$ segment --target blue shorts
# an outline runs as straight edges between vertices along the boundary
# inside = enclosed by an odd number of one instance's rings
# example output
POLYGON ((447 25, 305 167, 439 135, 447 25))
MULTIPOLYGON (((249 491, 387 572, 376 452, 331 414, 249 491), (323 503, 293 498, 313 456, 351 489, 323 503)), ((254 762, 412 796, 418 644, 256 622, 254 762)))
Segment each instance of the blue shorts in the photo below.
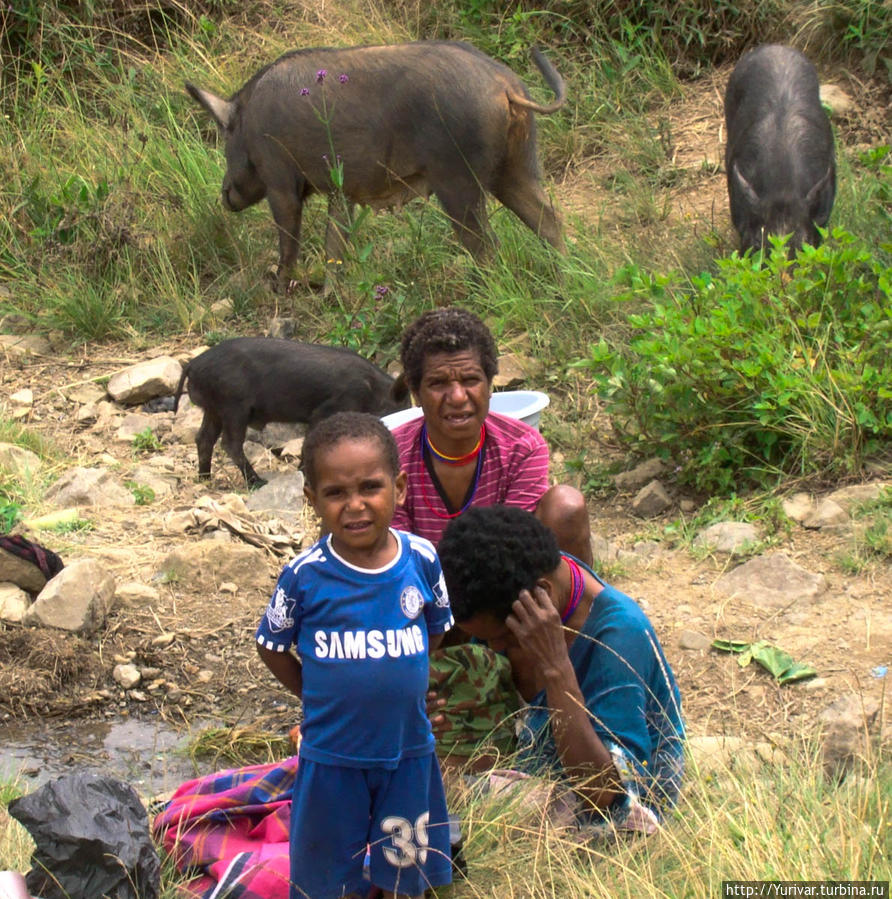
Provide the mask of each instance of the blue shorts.
POLYGON ((435 753, 426 756, 403 759, 396 769, 341 767, 300 759, 292 799, 290 839, 291 877, 290 899, 335 899, 351 892, 367 893, 370 884, 363 877, 363 865, 368 848, 372 885, 401 894, 421 895, 427 887, 446 885, 452 880, 448 817, 440 770, 435 753))

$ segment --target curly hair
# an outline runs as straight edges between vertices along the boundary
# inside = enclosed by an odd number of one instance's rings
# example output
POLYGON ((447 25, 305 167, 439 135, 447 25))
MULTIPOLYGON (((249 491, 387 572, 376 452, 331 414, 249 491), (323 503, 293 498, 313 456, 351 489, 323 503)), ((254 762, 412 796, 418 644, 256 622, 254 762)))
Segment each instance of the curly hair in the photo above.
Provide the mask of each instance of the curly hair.
POLYGON ((410 389, 417 395, 422 380, 424 363, 428 355, 438 353, 452 353, 471 350, 476 353, 488 381, 492 380, 498 369, 496 345, 489 330, 482 320, 473 313, 460 307, 444 307, 425 312, 406 329, 401 342, 400 358, 410 389))
POLYGON ((490 613, 502 622, 507 616, 521 589, 532 590, 539 578, 557 568, 562 558, 555 535, 531 513, 516 507, 493 505, 485 507, 472 507, 449 524, 438 546, 438 550, 455 620, 460 623, 480 612, 490 613))
POLYGON ((382 460, 395 479, 401 470, 398 449, 392 434, 385 424, 372 414, 350 411, 336 413, 319 421, 309 431, 305 438, 302 448, 300 466, 307 484, 311 489, 315 489, 317 478, 316 462, 320 453, 334 446, 343 440, 366 441, 376 442, 380 445, 382 460))

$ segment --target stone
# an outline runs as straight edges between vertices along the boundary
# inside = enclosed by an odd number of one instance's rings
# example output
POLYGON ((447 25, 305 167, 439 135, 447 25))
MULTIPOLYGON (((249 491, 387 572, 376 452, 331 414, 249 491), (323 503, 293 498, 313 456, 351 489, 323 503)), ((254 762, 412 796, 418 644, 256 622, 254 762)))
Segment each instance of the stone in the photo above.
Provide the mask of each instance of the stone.
POLYGON ((851 97, 840 86, 830 83, 820 85, 820 100, 823 105, 829 108, 833 118, 844 117, 854 110, 854 103, 851 97))
POLYGON ((29 626, 51 627, 86 635, 94 634, 104 623, 112 604, 115 592, 115 581, 106 564, 95 559, 87 558, 73 561, 48 582, 23 617, 23 623, 29 626))
POLYGON ((690 736, 686 742, 691 761, 692 773, 699 777, 718 776, 732 772, 755 772, 764 764, 780 764, 783 760, 783 753, 780 748, 767 741, 753 742, 742 737, 721 735, 708 735, 706 736, 690 736))
POLYGON ((813 601, 823 595, 828 589, 823 575, 811 573, 794 562, 784 552, 775 552, 752 559, 728 572, 718 579, 715 586, 718 592, 730 596, 739 595, 759 607, 773 610, 813 601))
POLYGON ((270 479, 267 484, 250 494, 245 504, 249 511, 271 514, 286 521, 297 521, 304 506, 304 479, 302 471, 295 471, 278 475, 270 479))
POLYGON ((46 585, 46 577, 38 566, 15 554, 0 548, 0 582, 10 583, 29 593, 38 593, 46 585))
POLYGON ((187 584, 190 588, 203 589, 213 593, 221 582, 235 582, 243 592, 256 587, 259 579, 266 576, 267 556, 260 548, 237 542, 223 542, 212 539, 204 539, 180 547, 172 551, 161 564, 158 573, 159 580, 187 584))
POLYGON ((0 620, 13 623, 20 623, 31 602, 30 595, 14 583, 0 581, 0 620))
POLYGON ((97 506, 131 506, 136 503, 133 494, 112 477, 107 469, 78 467, 65 472, 47 491, 44 498, 56 505, 97 506))
POLYGON ((119 664, 114 667, 112 674, 114 681, 126 690, 131 689, 139 684, 142 680, 142 676, 139 670, 133 664, 119 664))
POLYGON ((812 510, 800 523, 806 528, 811 529, 833 528, 847 525, 849 521, 849 514, 838 504, 827 497, 818 502, 812 510))
POLYGON ((121 420, 114 438, 119 442, 132 443, 137 435, 150 430, 154 437, 158 423, 157 416, 146 413, 128 413, 121 420))
POLYGON ((711 646, 712 642, 711 638, 699 632, 687 629, 683 629, 679 634, 678 639, 678 645, 682 650, 697 651, 708 650, 711 646))
POLYGON ((637 491, 665 472, 666 466, 662 459, 654 457, 625 472, 620 473, 614 476, 614 483, 618 490, 625 492, 637 491))
POLYGON ((672 501, 662 484, 658 480, 654 480, 637 492, 632 504, 632 513, 639 517, 649 518, 663 513, 672 506, 672 501))
POLYGON ((758 542, 759 534, 757 530, 752 524, 743 522, 718 522, 706 528, 697 535, 693 542, 694 547, 715 552, 721 552, 736 556, 744 554, 748 548, 758 542))
POLYGON ((69 401, 81 405, 89 405, 98 403, 107 396, 105 389, 92 382, 84 384, 80 384, 64 391, 65 395, 69 401))
POLYGON ((132 606, 154 605, 160 598, 159 592, 152 586, 138 582, 127 582, 116 587, 115 596, 115 603, 119 605, 132 606))
POLYGON ((11 402, 21 405, 29 406, 33 405, 33 392, 30 388, 25 388, 14 393, 9 396, 11 402))
POLYGON ((0 443, 0 467, 6 469, 21 481, 31 481, 40 470, 43 464, 39 456, 33 452, 16 444, 0 443))
POLYGON ((876 700, 852 693, 838 697, 819 714, 818 719, 821 729, 823 764, 828 776, 843 777, 858 760, 867 759, 869 752, 868 739, 879 732, 878 722, 879 704, 876 700))
POLYGON ((493 386, 496 390, 517 388, 537 375, 538 364, 528 356, 523 356, 517 353, 506 353, 498 356, 498 370, 493 379, 493 386))
POLYGON ((255 442, 270 450, 277 451, 295 439, 301 439, 305 436, 307 425, 302 423, 276 422, 270 422, 259 430, 250 426, 247 430, 247 440, 255 442))
POLYGON ((107 385, 108 393, 116 402, 133 405, 142 403, 156 397, 170 395, 175 392, 182 370, 181 364, 169 356, 163 356, 138 363, 112 376, 107 385))
POLYGON ((892 488, 892 482, 876 482, 869 484, 857 485, 841 488, 830 493, 827 498, 849 513, 858 505, 879 499, 884 489, 892 488))
POLYGON ((284 461, 296 462, 301 457, 304 438, 300 437, 288 441, 280 450, 280 458, 284 461))
POLYGON ((42 356, 49 356, 54 354, 50 342, 41 336, 30 334, 20 335, 0 334, 0 356, 6 353, 13 357, 42 356))
POLYGON ((785 514, 792 520, 801 523, 806 517, 812 513, 815 504, 810 494, 800 492, 782 501, 782 508, 785 514))

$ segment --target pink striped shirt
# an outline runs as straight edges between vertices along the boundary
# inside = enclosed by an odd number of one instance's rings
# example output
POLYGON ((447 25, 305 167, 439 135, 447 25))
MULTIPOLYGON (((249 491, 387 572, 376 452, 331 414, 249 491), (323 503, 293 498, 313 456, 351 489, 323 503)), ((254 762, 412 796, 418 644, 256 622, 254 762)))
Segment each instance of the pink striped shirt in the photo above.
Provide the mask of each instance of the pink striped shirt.
MULTIPOLYGON (((486 419, 486 435, 481 473, 471 504, 477 506, 505 504, 533 511, 548 488, 548 471, 549 457, 547 445, 537 430, 516 419, 490 412, 486 419)), ((397 509, 392 524, 395 528, 415 533, 437 544, 451 519, 443 517, 457 510, 448 508, 427 471, 421 450, 421 432, 423 416, 396 428, 393 433, 399 450, 401 466, 408 476, 406 503, 397 509)))

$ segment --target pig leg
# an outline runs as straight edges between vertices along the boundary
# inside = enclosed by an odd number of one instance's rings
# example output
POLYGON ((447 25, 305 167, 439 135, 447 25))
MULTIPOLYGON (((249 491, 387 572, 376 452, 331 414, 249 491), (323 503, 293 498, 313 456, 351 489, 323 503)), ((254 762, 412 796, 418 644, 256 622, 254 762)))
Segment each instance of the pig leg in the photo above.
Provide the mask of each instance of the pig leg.
POLYGON ((211 463, 214 446, 220 435, 222 428, 222 423, 218 417, 212 414, 209 409, 204 412, 202 423, 196 437, 196 443, 198 454, 198 479, 206 480, 210 477, 211 463))
POLYGON ((244 453, 244 444, 248 422, 243 419, 236 420, 228 419, 223 424, 223 434, 222 443, 225 450, 242 474, 248 486, 253 487, 261 486, 267 482, 258 475, 251 465, 244 453))
POLYGON ((490 255, 496 242, 493 234, 489 229, 485 203, 485 194, 476 181, 455 181, 448 186, 434 188, 434 190, 451 221, 457 237, 464 247, 478 260, 483 259, 490 255))
POLYGON ((292 286, 291 275, 298 256, 303 204, 301 193, 292 185, 273 186, 268 189, 268 202, 279 233, 279 259, 276 274, 276 292, 285 294, 292 286))
POLYGON ((514 212, 533 232, 560 252, 564 252, 564 246, 561 226, 552 206, 538 183, 529 177, 510 177, 503 179, 494 191, 494 195, 508 208, 514 212))

